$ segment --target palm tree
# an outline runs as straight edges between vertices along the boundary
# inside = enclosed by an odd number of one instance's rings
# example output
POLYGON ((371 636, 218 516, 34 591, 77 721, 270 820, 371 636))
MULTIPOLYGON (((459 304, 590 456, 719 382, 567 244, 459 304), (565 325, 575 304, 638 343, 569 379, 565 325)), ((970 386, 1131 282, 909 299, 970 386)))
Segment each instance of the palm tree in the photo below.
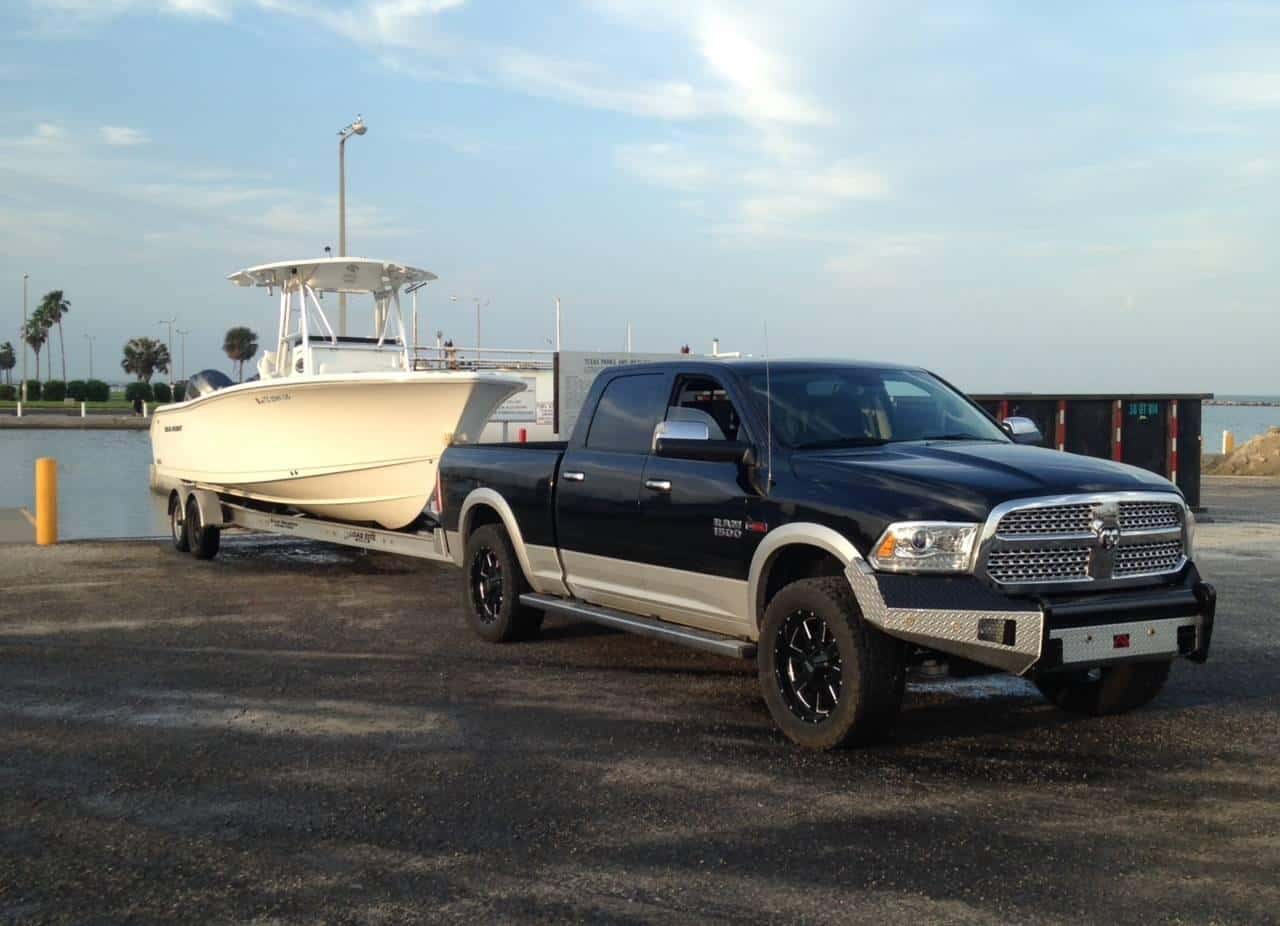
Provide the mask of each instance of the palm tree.
POLYGON ((252 358, 258 351, 257 334, 247 327, 238 326, 229 329, 225 334, 223 349, 229 358, 237 364, 238 380, 243 382, 243 369, 244 363, 252 358))
POLYGON ((71 303, 63 297, 63 290, 54 290, 45 294, 37 311, 43 315, 49 328, 56 323, 59 332, 62 380, 66 382, 65 347, 62 323, 63 316, 69 312, 71 303))
POLYGON ((4 372, 6 384, 12 385, 12 371, 16 364, 16 357, 13 345, 7 341, 0 345, 0 369, 4 372))
POLYGON ((23 335, 23 339, 36 355, 36 366, 35 370, 36 380, 40 380, 39 354, 41 350, 47 341, 48 333, 48 326, 42 313, 38 310, 27 319, 23 335))
POLYGON ((137 337, 127 342, 123 349, 124 356, 121 363, 122 368, 125 372, 135 374, 140 381, 149 382, 156 371, 168 372, 170 360, 168 348, 162 342, 146 337, 137 337))

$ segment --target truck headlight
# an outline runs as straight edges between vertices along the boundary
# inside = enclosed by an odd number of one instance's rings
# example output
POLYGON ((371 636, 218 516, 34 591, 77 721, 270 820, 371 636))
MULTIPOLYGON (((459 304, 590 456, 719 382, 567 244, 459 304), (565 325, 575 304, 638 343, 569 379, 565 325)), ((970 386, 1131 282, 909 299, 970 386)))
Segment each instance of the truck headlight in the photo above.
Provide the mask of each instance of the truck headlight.
POLYGON ((900 522, 889 526, 874 547, 869 561, 877 570, 891 572, 957 573, 970 571, 980 528, 980 524, 946 522, 900 522))

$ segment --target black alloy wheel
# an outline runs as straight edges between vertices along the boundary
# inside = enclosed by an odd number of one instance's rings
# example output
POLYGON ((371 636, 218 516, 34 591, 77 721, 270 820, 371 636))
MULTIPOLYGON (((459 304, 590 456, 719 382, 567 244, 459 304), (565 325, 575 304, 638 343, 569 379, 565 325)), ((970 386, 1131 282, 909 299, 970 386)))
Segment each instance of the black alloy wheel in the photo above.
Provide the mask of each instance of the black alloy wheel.
POLYGON ((536 636, 541 626, 544 612, 521 604, 519 597, 530 589, 507 533, 500 524, 485 524, 473 531, 467 541, 464 554, 465 573, 464 600, 468 622, 477 635, 490 642, 504 642, 536 636))
POLYGON ((839 702, 843 678, 841 657, 835 636, 822 617, 809 610, 795 610, 782 624, 775 636, 775 672, 780 692, 787 706, 796 717, 807 723, 819 723, 828 718, 839 702))
POLYGON ((489 547, 479 547, 473 555, 470 570, 470 579, 473 597, 478 618, 485 624, 492 624, 499 620, 502 612, 504 584, 502 565, 497 553, 489 547))

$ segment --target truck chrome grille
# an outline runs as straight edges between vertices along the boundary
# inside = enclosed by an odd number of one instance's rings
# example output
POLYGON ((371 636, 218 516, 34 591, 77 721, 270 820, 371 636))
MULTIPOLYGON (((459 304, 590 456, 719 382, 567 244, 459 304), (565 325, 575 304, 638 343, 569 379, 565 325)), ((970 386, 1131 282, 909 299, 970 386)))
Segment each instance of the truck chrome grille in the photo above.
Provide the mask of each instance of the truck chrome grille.
POLYGON ((1157 502, 1126 502, 1120 504, 1119 525, 1122 531, 1151 530, 1180 528, 1182 516, 1181 506, 1173 503, 1157 502))
POLYGON ((1119 548, 1116 552, 1113 575, 1117 577, 1151 574, 1158 574, 1173 571, 1180 565, 1183 553, 1181 540, 1163 542, 1136 544, 1119 548))
POLYGON ((1088 504, 1074 504, 1036 508, 1025 508, 1011 511, 1002 518, 997 529, 997 535, 1007 537, 1017 537, 1050 534, 1080 534, 1089 532, 1089 525, 1092 515, 1092 506, 1088 504))
POLYGON ((999 586, 1029 588, 1062 584, 1087 584, 1100 588, 1115 580, 1155 577, 1179 571, 1186 562, 1184 504, 1175 498, 1158 494, 1133 496, 1127 495, 1068 496, 1042 501, 1032 500, 999 507, 990 517, 978 557, 978 573, 999 586))
POLYGON ((994 550, 988 556, 986 566, 988 575, 996 582, 1002 584, 1019 584, 1081 580, 1088 579, 1089 550, 1084 548, 1051 549, 1028 548, 1013 550, 994 550))

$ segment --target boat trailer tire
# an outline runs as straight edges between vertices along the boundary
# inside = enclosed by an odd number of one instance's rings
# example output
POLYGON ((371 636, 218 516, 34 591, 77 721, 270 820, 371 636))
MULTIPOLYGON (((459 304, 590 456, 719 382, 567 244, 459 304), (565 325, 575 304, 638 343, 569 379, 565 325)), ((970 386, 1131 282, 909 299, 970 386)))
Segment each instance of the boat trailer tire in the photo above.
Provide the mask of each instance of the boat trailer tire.
POLYGON ((464 556, 464 603, 469 623, 478 636, 490 642, 503 642, 532 638, 539 633, 544 615, 542 611, 522 605, 519 599, 529 588, 507 534, 500 524, 486 524, 473 531, 467 540, 464 556))
POLYGON ((179 553, 186 553, 190 551, 190 547, 187 532, 184 507, 179 494, 175 491, 171 493, 168 508, 172 544, 179 553))
POLYGON ((1169 676, 1172 660, 1128 663, 1085 670, 1045 674, 1035 679, 1035 684, 1046 698, 1060 708, 1070 712, 1097 716, 1122 713, 1144 706, 1159 694, 1169 676))
POLYGON ((890 736, 901 706, 905 685, 905 662, 902 644, 864 621, 847 582, 838 576, 798 580, 779 591, 766 607, 757 652, 759 682, 770 713, 782 732, 799 745, 816 750, 875 743, 890 736))
POLYGON ((199 505, 194 496, 187 500, 185 517, 187 541, 191 553, 198 559, 209 560, 215 557, 220 547, 220 528, 213 526, 206 526, 201 515, 199 505))

